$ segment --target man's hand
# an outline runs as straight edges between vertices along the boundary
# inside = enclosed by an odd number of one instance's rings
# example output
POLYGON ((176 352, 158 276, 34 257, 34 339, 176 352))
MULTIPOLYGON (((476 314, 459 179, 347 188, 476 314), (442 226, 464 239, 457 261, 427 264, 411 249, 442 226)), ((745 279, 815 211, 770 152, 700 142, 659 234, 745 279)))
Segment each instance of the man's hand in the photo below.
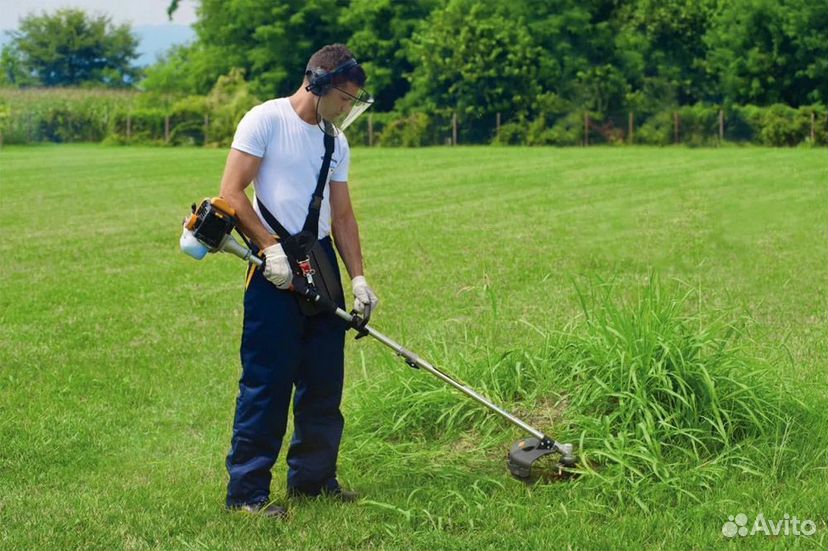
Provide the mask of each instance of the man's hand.
POLYGON ((280 289, 286 290, 290 288, 292 281, 293 274, 287 257, 283 250, 281 244, 277 243, 264 249, 265 260, 264 277, 280 289))
POLYGON ((354 309, 364 320, 368 320, 378 304, 379 300, 373 291, 368 285, 364 276, 357 276, 352 279, 352 288, 355 299, 354 304, 354 309))

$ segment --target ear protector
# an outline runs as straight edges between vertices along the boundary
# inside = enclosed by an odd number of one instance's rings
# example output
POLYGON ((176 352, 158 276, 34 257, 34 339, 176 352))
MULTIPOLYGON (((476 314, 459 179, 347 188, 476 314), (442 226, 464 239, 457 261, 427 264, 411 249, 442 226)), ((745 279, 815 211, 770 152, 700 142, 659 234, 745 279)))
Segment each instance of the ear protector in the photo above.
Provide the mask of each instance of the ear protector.
POLYGON ((351 58, 340 65, 332 71, 327 71, 318 67, 314 68, 308 66, 305 73, 309 83, 305 89, 313 94, 317 96, 323 96, 329 92, 333 85, 334 78, 346 73, 355 67, 360 65, 355 59, 351 58))

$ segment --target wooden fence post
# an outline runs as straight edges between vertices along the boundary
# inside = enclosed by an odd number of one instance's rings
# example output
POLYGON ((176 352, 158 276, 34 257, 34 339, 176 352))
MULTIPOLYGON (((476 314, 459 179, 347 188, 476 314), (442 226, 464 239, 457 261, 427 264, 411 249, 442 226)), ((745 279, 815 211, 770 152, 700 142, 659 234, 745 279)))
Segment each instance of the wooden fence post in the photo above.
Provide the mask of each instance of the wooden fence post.
POLYGON ((169 115, 165 115, 165 121, 164 138, 165 144, 168 144, 170 140, 170 119, 169 115))
POLYGON ((369 146, 373 146, 373 129, 372 114, 369 113, 368 118, 368 144, 369 146))
POLYGON ((815 143, 815 113, 813 110, 811 113, 810 140, 812 145, 815 143))
POLYGON ((452 145, 457 145, 458 140, 457 135, 457 117, 456 112, 452 114, 452 145))
POLYGON ((205 113, 204 118, 203 128, 204 140, 204 145, 206 145, 208 141, 209 129, 209 115, 205 113))
POLYGON ((585 111, 584 118, 584 146, 588 146, 589 144, 589 125, 590 127, 589 113, 585 111))
POLYGON ((634 142, 634 114, 631 110, 628 115, 628 143, 631 144, 634 142))
POLYGON ((677 144, 679 143, 680 135, 679 129, 680 121, 679 114, 678 112, 674 112, 674 143, 677 144))
POLYGON ((32 115, 30 111, 27 115, 27 143, 31 143, 32 141, 33 128, 32 127, 32 115))
POLYGON ((724 116, 723 109, 720 109, 719 114, 719 142, 722 143, 724 139, 724 116))
POLYGON ((128 111, 127 115, 126 124, 126 137, 128 141, 131 137, 131 111, 128 111))
POLYGON ((501 122, 501 113, 497 111, 496 116, 496 136, 499 136, 500 132, 501 122))

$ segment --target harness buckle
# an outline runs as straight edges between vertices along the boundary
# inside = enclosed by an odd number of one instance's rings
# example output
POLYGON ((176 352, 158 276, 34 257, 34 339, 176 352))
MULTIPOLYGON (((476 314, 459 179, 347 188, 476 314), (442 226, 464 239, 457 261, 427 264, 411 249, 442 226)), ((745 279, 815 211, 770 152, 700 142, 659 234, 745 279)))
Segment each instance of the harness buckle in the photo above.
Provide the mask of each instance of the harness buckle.
POLYGON ((298 264, 302 272, 302 275, 307 278, 309 276, 313 275, 315 272, 311 264, 309 257, 307 257, 302 260, 298 260, 298 264))

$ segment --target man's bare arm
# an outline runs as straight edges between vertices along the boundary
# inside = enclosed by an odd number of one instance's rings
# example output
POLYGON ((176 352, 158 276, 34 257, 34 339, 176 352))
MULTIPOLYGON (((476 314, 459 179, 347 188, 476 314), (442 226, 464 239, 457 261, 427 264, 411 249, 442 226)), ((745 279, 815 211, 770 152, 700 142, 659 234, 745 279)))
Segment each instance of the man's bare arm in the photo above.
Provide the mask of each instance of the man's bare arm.
POLYGON ((332 215, 332 231, 336 246, 351 278, 363 275, 363 261, 360 242, 358 225, 353 210, 347 185, 343 182, 330 182, 330 196, 332 215))
POLYGON ((248 198, 244 192, 258 172, 262 159, 235 149, 231 149, 226 162, 224 173, 222 178, 220 195, 235 209, 239 229, 262 250, 271 245, 275 244, 277 241, 261 223, 248 198))

